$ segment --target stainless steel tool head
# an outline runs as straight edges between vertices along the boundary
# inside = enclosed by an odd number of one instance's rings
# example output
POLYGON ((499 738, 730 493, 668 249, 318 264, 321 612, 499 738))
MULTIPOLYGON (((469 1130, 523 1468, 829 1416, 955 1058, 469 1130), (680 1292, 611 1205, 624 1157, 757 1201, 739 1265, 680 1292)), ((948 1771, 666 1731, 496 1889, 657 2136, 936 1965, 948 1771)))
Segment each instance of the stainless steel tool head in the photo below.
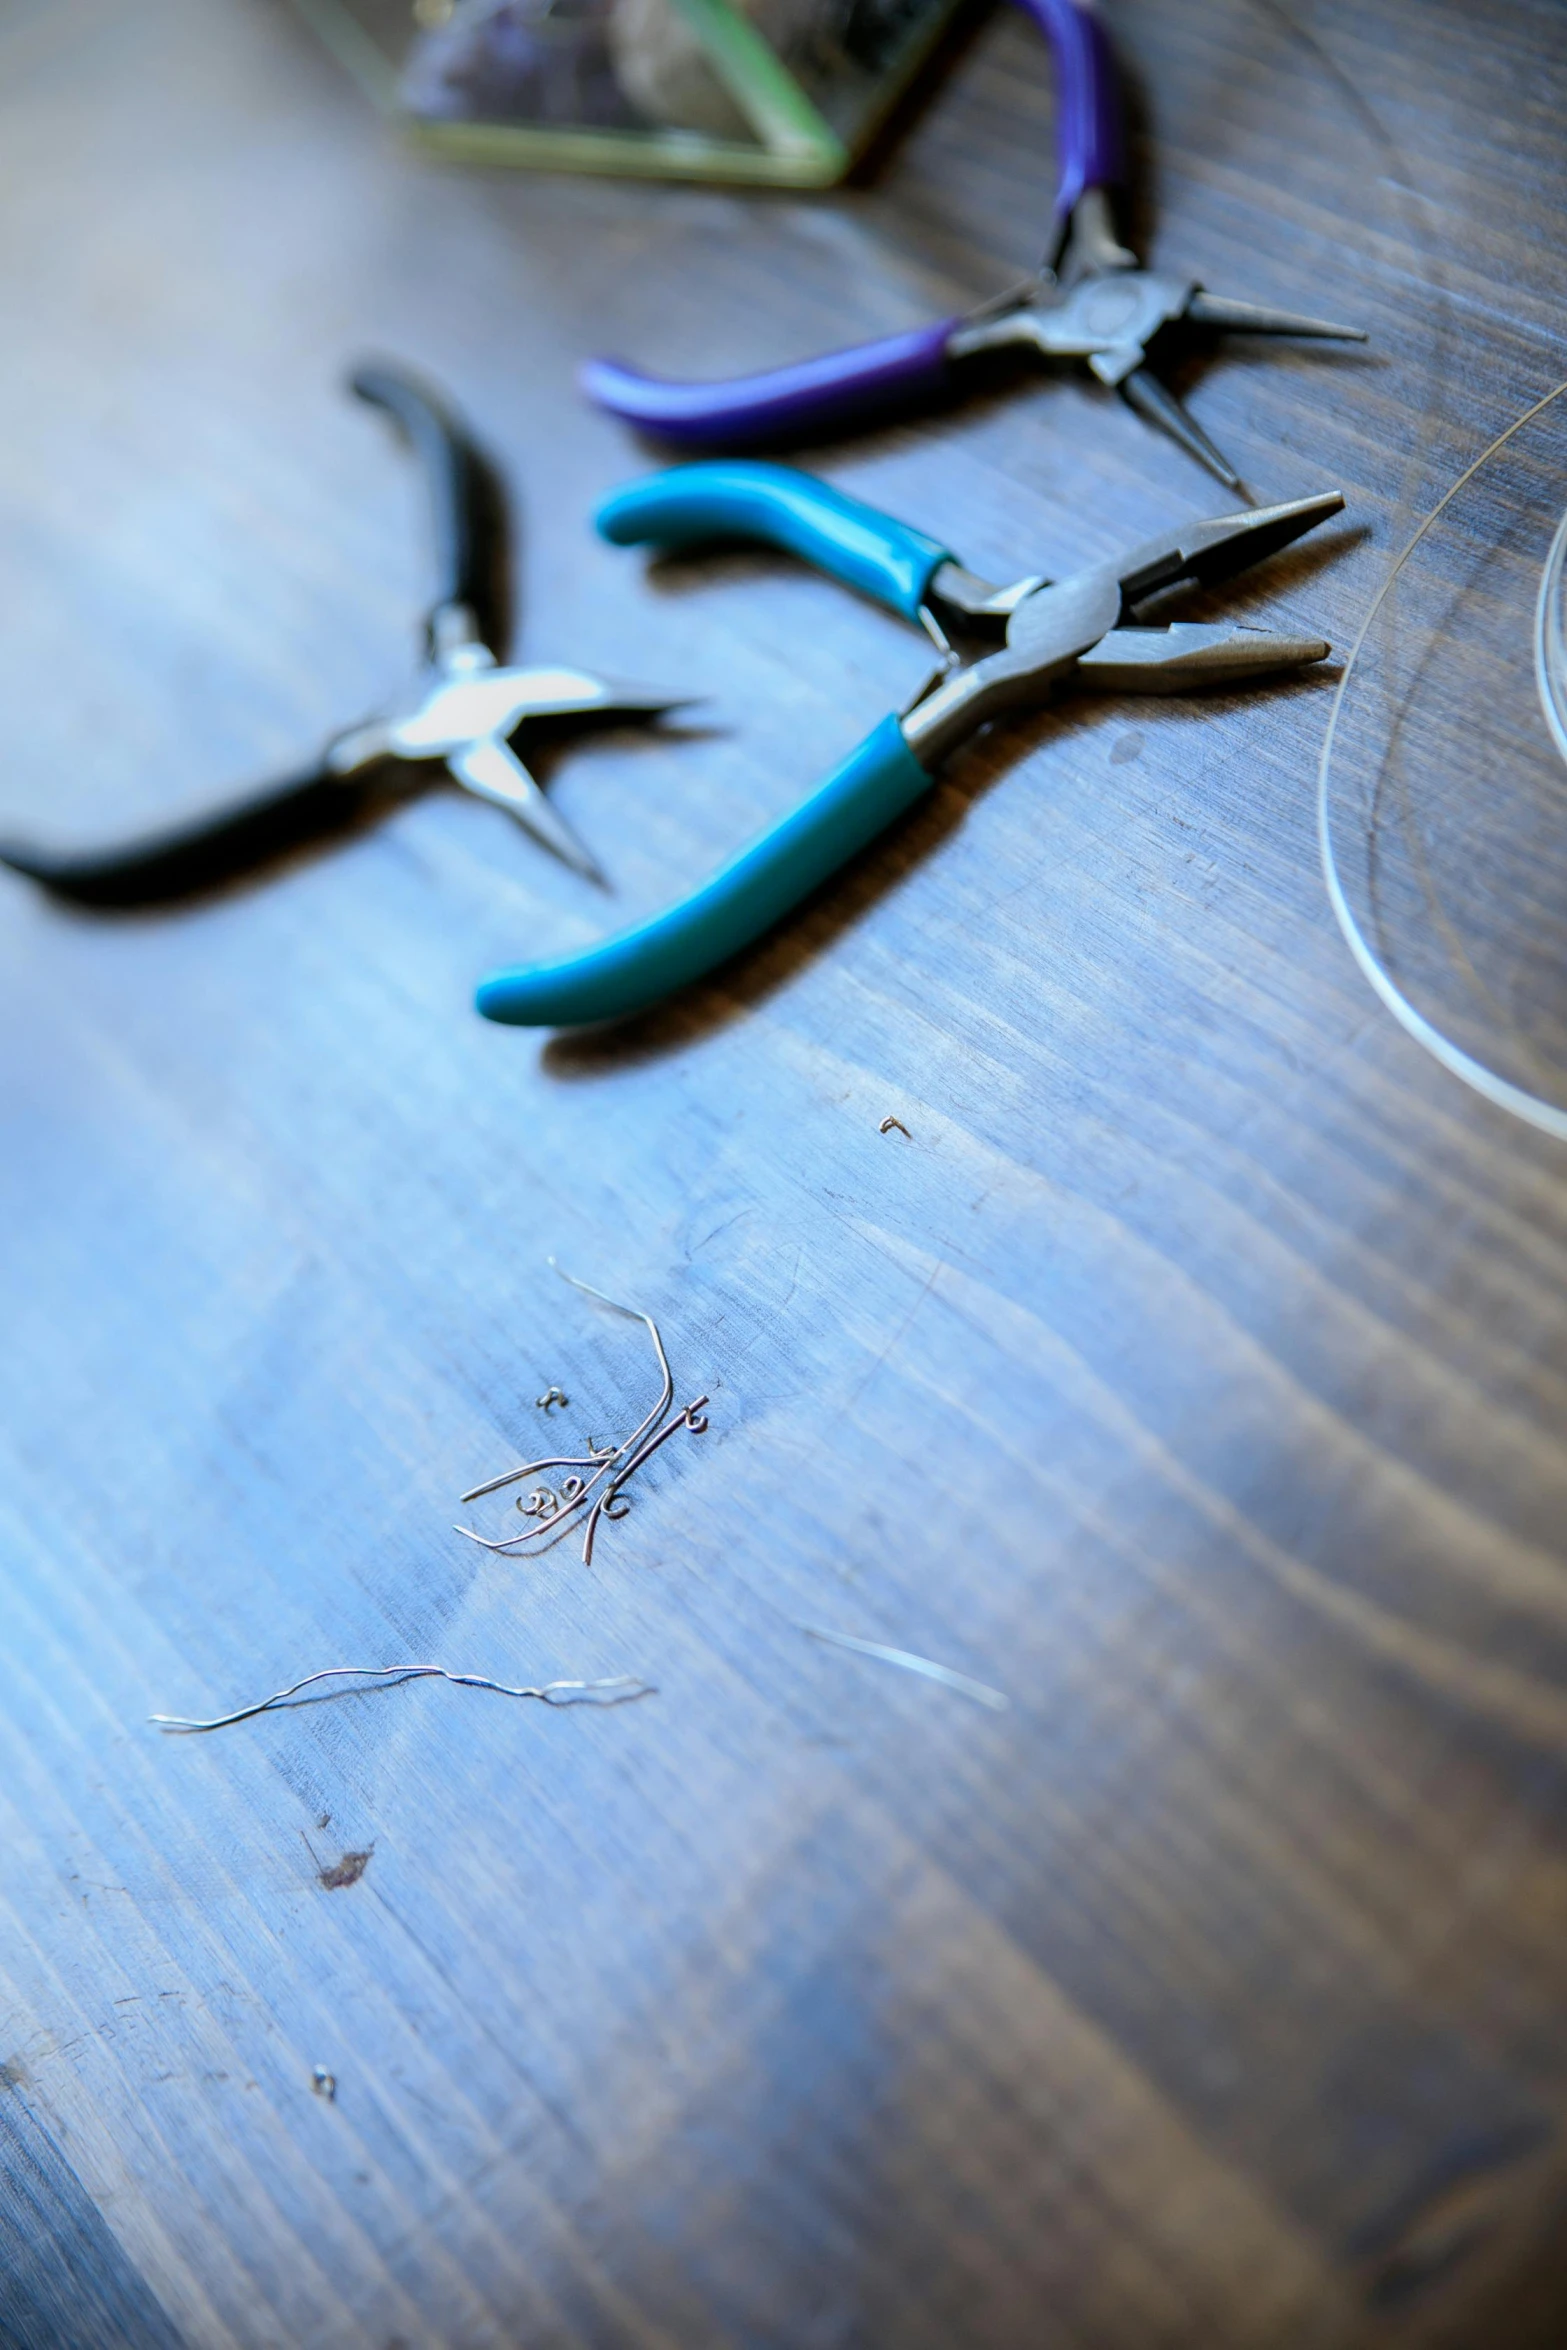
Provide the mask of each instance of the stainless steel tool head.
POLYGON ((1242 486, 1235 469, 1149 365, 1161 342, 1183 327, 1358 342, 1368 340, 1364 330, 1327 320, 1212 295, 1194 281, 1143 268, 1115 236, 1102 189, 1081 198, 1059 275, 1047 275, 973 315, 949 338, 948 351, 953 358, 1021 345, 1053 360, 1082 360, 1105 385, 1119 390, 1136 411, 1169 435, 1233 490, 1242 486))
POLYGON ((901 721, 910 749, 927 766, 935 766, 965 737, 1007 711, 1041 702, 1068 675, 1108 690, 1173 691, 1242 680, 1320 661, 1331 650, 1325 640, 1217 624, 1138 625, 1137 611, 1148 599, 1184 584, 1216 585, 1279 550, 1343 509, 1342 494, 1329 491, 1274 506, 1178 525, 1128 552, 1025 594, 1009 615, 1004 648, 941 680, 901 721))
POLYGON ((331 771, 346 778, 378 760, 441 760, 458 786, 512 814, 540 843, 585 877, 602 882, 601 868, 552 806, 511 745, 511 738, 528 719, 598 714, 659 715, 681 706, 683 698, 567 666, 502 666, 476 633, 471 613, 453 606, 435 616, 430 631, 435 656, 423 679, 420 698, 402 714, 369 722, 340 737, 327 753, 331 771))

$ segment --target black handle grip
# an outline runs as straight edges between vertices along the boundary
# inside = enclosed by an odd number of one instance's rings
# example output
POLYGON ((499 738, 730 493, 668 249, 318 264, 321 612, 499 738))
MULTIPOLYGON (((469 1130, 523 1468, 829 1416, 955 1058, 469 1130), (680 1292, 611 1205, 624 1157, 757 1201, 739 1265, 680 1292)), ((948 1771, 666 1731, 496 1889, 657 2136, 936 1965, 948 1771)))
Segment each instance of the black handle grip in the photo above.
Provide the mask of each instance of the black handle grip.
POLYGON ((437 567, 437 607, 463 604, 482 617, 490 600, 485 526, 487 467, 458 417, 432 389, 400 369, 380 362, 360 364, 348 379, 355 395, 389 413, 407 437, 424 469, 431 492, 437 567))
POLYGON ((190 824, 99 851, 56 855, 15 844, 0 844, 0 863, 38 882, 54 895, 88 906, 127 908, 169 901, 205 892, 310 842, 348 827, 386 793, 385 767, 345 779, 320 766, 279 781, 214 814, 190 824))

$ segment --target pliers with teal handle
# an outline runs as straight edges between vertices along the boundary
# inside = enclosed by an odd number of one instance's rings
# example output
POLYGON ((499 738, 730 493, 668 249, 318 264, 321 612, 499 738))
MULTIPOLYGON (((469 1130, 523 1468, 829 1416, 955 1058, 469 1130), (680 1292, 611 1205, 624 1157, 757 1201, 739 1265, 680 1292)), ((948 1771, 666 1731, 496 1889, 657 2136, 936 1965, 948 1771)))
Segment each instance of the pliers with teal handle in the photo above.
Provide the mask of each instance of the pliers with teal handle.
POLYGON ((597 514, 598 529, 613 542, 675 550, 717 540, 750 539, 784 548, 929 630, 943 658, 904 713, 887 717, 811 795, 672 908, 596 946, 553 963, 504 971, 480 984, 477 1007, 491 1019, 527 1026, 569 1026, 611 1020, 637 1011, 705 975, 769 930, 927 791, 943 761, 975 731, 1008 712, 1038 704, 1069 681, 1104 690, 1160 693, 1231 684, 1320 662, 1331 650, 1325 641, 1220 623, 1144 625, 1137 615, 1148 599, 1184 583, 1213 586, 1280 549, 1342 509, 1337 491, 1181 526, 1053 584, 1032 576, 999 588, 978 577, 929 536, 792 468, 722 460, 686 466, 645 479, 611 496, 597 514), (951 648, 948 633, 988 636, 995 648, 965 661, 951 648))

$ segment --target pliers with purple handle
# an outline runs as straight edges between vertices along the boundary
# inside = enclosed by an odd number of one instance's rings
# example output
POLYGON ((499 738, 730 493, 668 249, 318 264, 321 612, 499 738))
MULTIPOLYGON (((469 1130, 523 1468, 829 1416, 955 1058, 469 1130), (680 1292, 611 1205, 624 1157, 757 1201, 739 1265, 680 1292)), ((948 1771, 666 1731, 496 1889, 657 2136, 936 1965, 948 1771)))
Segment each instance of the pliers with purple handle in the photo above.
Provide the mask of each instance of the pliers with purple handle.
POLYGON ((1107 30, 1091 0, 1019 0, 1049 37, 1057 68, 1060 179, 1047 264, 1036 278, 972 313, 764 373, 718 382, 679 382, 652 377, 616 360, 593 359, 582 369, 582 387, 593 401, 658 439, 693 447, 774 444, 808 436, 884 407, 946 392, 966 360, 1019 346, 1055 360, 1079 360, 1233 490, 1242 486, 1234 469, 1149 364, 1162 341, 1186 327, 1364 342, 1362 329, 1211 295, 1193 280, 1144 269, 1117 236, 1111 193, 1124 181, 1124 144, 1117 72, 1107 30))

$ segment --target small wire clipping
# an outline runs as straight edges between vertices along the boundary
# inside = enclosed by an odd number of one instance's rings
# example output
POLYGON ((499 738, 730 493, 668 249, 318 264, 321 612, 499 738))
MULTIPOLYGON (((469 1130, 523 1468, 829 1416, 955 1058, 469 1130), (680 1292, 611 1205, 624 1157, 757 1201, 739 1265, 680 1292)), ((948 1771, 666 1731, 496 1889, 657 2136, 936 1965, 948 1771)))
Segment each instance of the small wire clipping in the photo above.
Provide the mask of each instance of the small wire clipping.
POLYGON ((314 1672, 256 1702, 210 1720, 154 1714, 148 1718, 166 1734, 201 1734, 228 1728, 271 1711, 286 1709, 293 1701, 320 1702, 300 1698, 300 1693, 324 1682, 355 1682, 359 1689, 322 1691, 323 1697, 360 1693, 410 1680, 436 1678, 460 1687, 484 1690, 507 1698, 533 1700, 557 1707, 580 1702, 618 1704, 655 1693, 655 1686, 627 1674, 599 1680, 557 1680, 534 1686, 510 1685, 485 1675, 455 1671, 433 1664, 398 1664, 378 1667, 338 1666, 314 1672))
POLYGON ((1004 1693, 952 1668, 908 1651, 815 1625, 800 1623, 797 1628, 816 1640, 832 1644, 929 1679, 995 1711, 1007 1711, 1010 1701, 1004 1693))
POLYGON ((542 1481, 516 1502, 521 1516, 533 1521, 520 1532, 496 1538, 483 1536, 475 1527, 459 1524, 453 1530, 493 1554, 514 1557, 529 1548, 546 1549, 586 1512, 583 1529, 582 1563, 590 1566, 600 1523, 623 1516, 630 1502, 623 1489, 670 1436, 682 1429, 697 1435, 707 1431, 706 1394, 675 1410, 674 1379, 658 1325, 649 1314, 616 1300, 568 1272, 552 1256, 547 1261, 563 1280, 605 1309, 642 1324, 650 1335, 661 1379, 658 1401, 620 1444, 596 1448, 590 1439, 587 1452, 573 1456, 548 1456, 523 1463, 469 1490, 460 1497, 465 1506, 525 1480, 564 1470, 558 1484, 542 1481))

